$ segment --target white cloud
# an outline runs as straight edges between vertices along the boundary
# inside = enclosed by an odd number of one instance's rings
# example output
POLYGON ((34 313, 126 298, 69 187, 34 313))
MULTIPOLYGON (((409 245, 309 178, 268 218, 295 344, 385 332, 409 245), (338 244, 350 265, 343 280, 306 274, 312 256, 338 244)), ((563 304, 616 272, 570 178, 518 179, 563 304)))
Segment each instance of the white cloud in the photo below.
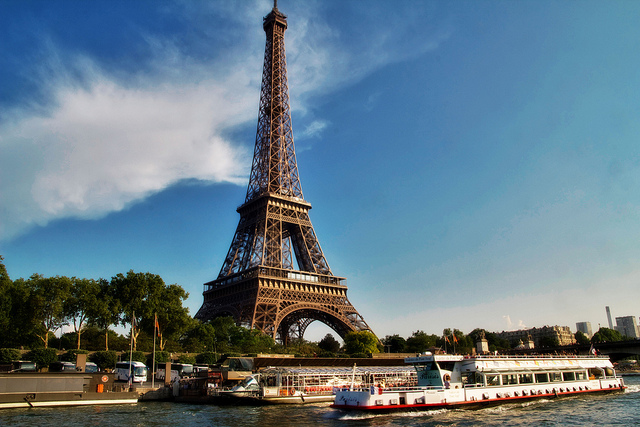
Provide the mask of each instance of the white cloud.
POLYGON ((250 88, 226 81, 203 81, 178 85, 168 83, 155 88, 126 88, 95 70, 91 70, 92 80, 88 85, 79 86, 61 85, 56 88, 54 98, 56 106, 49 115, 26 114, 0 126, 0 143, 4 154, 0 162, 0 178, 12 186, 4 186, 1 237, 11 237, 32 224, 44 224, 53 219, 66 217, 95 218, 123 208, 127 204, 145 197, 182 179, 192 178, 214 182, 245 183, 247 154, 243 148, 234 145, 222 136, 224 129, 250 119, 253 111, 247 107, 255 97, 250 88))
MULTIPOLYGON (((154 59, 144 73, 132 74, 123 70, 102 70, 90 57, 59 55, 56 46, 45 39, 47 57, 38 79, 48 92, 49 103, 32 108, 2 111, 3 121, 0 126, 0 240, 15 237, 34 225, 42 225, 59 218, 99 218, 159 191, 183 179, 197 179, 212 182, 244 183, 249 173, 249 151, 228 138, 228 129, 256 119, 262 59, 255 46, 264 47, 264 35, 256 30, 240 41, 238 45, 221 49, 216 56, 202 63, 181 51, 173 40, 144 35, 154 59)), ((391 49, 382 33, 378 42, 353 44, 339 37, 339 33, 316 15, 318 4, 292 5, 290 30, 286 33, 290 83, 293 87, 292 108, 304 111, 308 94, 327 91, 356 80, 388 62, 406 57, 407 49, 391 49), (381 46, 388 54, 379 55, 381 46)), ((318 136, 328 124, 320 119, 310 124, 301 134, 302 138, 318 136)), ((186 19, 202 19, 189 8, 186 19)), ((372 31, 378 24, 371 21, 372 31)), ((24 104, 34 106, 28 99, 24 104)))

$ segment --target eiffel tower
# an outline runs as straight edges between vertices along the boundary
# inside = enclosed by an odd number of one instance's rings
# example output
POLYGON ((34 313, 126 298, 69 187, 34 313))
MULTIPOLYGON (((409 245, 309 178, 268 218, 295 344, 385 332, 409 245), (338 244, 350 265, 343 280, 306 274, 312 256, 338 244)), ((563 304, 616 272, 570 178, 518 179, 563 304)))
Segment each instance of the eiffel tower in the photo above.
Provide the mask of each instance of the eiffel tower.
POLYGON ((309 217, 310 204, 304 199, 299 177, 292 131, 287 80, 284 38, 287 22, 286 16, 279 11, 275 0, 273 10, 263 19, 263 27, 266 33, 266 43, 256 139, 251 172, 245 201, 237 210, 241 217, 232 242, 217 279, 204 284, 204 302, 195 317, 204 321, 220 316, 232 315, 238 325, 257 329, 287 345, 290 339, 302 338, 307 327, 314 321, 319 321, 330 327, 342 337, 351 331, 371 330, 363 318, 348 300, 345 279, 333 275, 322 251, 309 217))

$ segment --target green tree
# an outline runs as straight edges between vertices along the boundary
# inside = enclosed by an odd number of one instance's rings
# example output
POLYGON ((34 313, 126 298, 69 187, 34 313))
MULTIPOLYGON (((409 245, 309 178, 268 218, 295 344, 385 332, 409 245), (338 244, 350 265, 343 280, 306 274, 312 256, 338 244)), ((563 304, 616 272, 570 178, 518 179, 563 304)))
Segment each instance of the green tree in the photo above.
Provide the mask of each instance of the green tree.
POLYGON ((109 326, 119 323, 122 316, 122 311, 119 299, 116 296, 114 287, 111 286, 110 282, 102 278, 98 280, 98 296, 94 304, 88 312, 90 325, 94 325, 100 328, 104 331, 104 345, 105 351, 109 351, 109 334, 110 336, 109 326))
POLYGON ((427 335, 424 331, 418 330, 413 333, 411 337, 406 340, 406 351, 414 353, 422 353, 426 351, 430 348, 436 346, 436 341, 438 337, 435 335, 427 335))
POLYGON ((153 323, 154 311, 159 302, 161 291, 165 286, 164 281, 157 275, 149 273, 136 273, 131 269, 126 276, 120 273, 111 279, 112 290, 119 302, 122 312, 120 322, 123 326, 130 325, 131 329, 131 335, 134 351, 137 347, 137 341, 140 331, 140 326, 143 319, 150 319, 153 323))
POLYGON ((0 346, 12 345, 9 333, 13 328, 11 315, 13 299, 13 282, 10 278, 3 261, 4 259, 0 254, 0 295, 3 295, 0 299, 0 346))
POLYGON ((196 359, 195 355, 185 354, 181 354, 178 358, 178 363, 187 364, 192 364, 192 365, 196 363, 196 359))
POLYGON ((34 274, 26 283, 31 290, 30 301, 32 312, 37 323, 40 327, 40 331, 36 333, 43 343, 45 348, 48 348, 49 334, 53 333, 65 324, 64 302, 70 295, 71 281, 68 277, 60 276, 46 278, 38 274, 34 274))
POLYGON ((361 353, 362 354, 369 354, 378 353, 378 339, 374 334, 368 331, 352 331, 347 333, 344 338, 345 352, 350 355, 361 353))
POLYGON ((293 353, 297 357, 314 357, 324 352, 320 348, 317 343, 308 341, 303 338, 295 338, 288 341, 286 348, 286 352, 290 354, 293 353))
POLYGON ((30 346, 35 336, 33 331, 36 327, 34 316, 34 312, 29 302, 30 296, 30 290, 23 279, 19 279, 15 281, 11 280, 4 265, 2 256, 0 256, 0 347, 11 347, 30 346))
POLYGON ((231 329, 231 342, 236 352, 243 353, 253 353, 270 352, 275 345, 273 338, 256 329, 249 329, 242 327, 237 327, 231 329))
POLYGON ((199 364, 208 365, 212 365, 216 364, 218 360, 218 356, 216 353, 210 352, 203 352, 205 353, 198 354, 196 357, 196 362, 199 364))
POLYGON ((157 300, 153 301, 149 300, 149 310, 154 309, 154 317, 144 318, 141 321, 141 326, 151 334, 154 329, 154 318, 157 313, 159 330, 158 335, 159 341, 158 343, 160 350, 164 350, 168 339, 177 340, 191 325, 193 320, 189 315, 189 310, 181 304, 188 298, 188 294, 183 288, 176 284, 156 289, 159 293, 157 300))
POLYGON ((388 335, 381 340, 385 348, 385 351, 392 353, 403 353, 407 351, 406 349, 407 345, 407 340, 399 335, 396 334, 392 335, 388 335))
POLYGON ((624 338, 621 333, 615 330, 607 328, 601 327, 594 335, 590 341, 594 343, 601 342, 609 342, 622 341, 624 338))
POLYGON ((237 327, 233 318, 229 316, 224 317, 217 317, 210 322, 213 327, 215 332, 213 344, 213 351, 216 353, 225 353, 231 351, 231 338, 237 327))
POLYGON ((38 348, 31 351, 25 354, 25 358, 30 361, 35 362, 38 369, 41 369, 49 366, 53 362, 57 361, 58 358, 56 349, 50 348, 38 348))
POLYGON ((588 337, 581 331, 577 331, 574 336, 578 344, 583 345, 590 344, 590 341, 588 337))
POLYGON ((511 348, 509 341, 504 339, 499 338, 497 334, 483 330, 485 329, 476 328, 467 335, 471 340, 474 346, 480 338, 481 332, 484 332, 485 337, 488 343, 490 351, 507 350, 511 348))
POLYGON ((340 349, 340 342, 336 340, 332 334, 328 333, 323 339, 318 342, 318 346, 320 349, 333 354, 337 353, 340 349))
POLYGON ((472 348, 474 348, 474 342, 472 338, 466 335, 461 331, 457 329, 453 329, 452 341, 454 352, 460 354, 469 354, 472 352, 472 348))
POLYGON ((137 341, 141 328, 145 329, 151 335, 154 328, 156 313, 160 326, 160 349, 164 349, 165 340, 162 335, 167 335, 176 339, 185 331, 189 324, 188 310, 182 306, 182 301, 187 299, 188 295, 183 288, 174 284, 167 287, 160 276, 149 273, 136 273, 131 270, 126 275, 120 274, 113 277, 111 281, 112 290, 120 303, 123 314, 119 321, 124 325, 131 324, 132 336, 134 348, 137 348, 137 341))
POLYGON ((208 351, 213 351, 215 348, 216 332, 212 324, 208 322, 203 323, 198 320, 194 319, 190 327, 181 338, 180 341, 184 350, 189 352, 198 353, 208 351))
POLYGON ((21 354, 21 353, 18 349, 10 348, 0 348, 0 363, 4 364, 9 363, 13 361, 20 360, 21 354))
POLYGON ((89 355, 89 360, 97 365, 101 370, 110 369, 114 368, 117 360, 117 356, 115 351, 98 351, 89 355))
POLYGON ((100 295, 100 284, 96 281, 92 279, 81 279, 74 277, 71 280, 71 285, 69 294, 64 303, 64 310, 66 319, 72 322, 73 327, 77 337, 76 349, 80 349, 81 345, 81 337, 84 327, 90 316, 98 303, 98 299, 100 295))
POLYGON ((544 348, 547 347, 556 347, 560 345, 560 344, 559 340, 557 336, 544 336, 540 338, 539 343, 540 347, 544 348))
MULTIPOLYGON (((159 351, 155 353, 155 361, 156 365, 168 362, 172 362, 171 361, 170 353, 166 351, 159 351)), ((147 355, 147 358, 145 363, 148 367, 152 367, 154 362, 153 358, 153 354, 152 353, 147 355)), ((155 372, 155 367, 154 370, 155 372)))
POLYGON ((120 359, 123 361, 127 361, 128 362, 129 360, 136 361, 143 363, 145 363, 147 359, 145 353, 141 351, 137 351, 135 349, 132 353, 128 351, 122 354, 121 355, 120 359))

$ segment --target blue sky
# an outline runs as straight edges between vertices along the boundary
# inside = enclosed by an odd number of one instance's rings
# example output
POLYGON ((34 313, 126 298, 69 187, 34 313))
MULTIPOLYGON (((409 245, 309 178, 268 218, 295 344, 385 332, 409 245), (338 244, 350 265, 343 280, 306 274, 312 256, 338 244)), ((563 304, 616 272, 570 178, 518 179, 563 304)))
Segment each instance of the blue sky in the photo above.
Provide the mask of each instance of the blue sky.
MULTIPOLYGON (((333 273, 347 278, 350 300, 379 336, 397 333, 406 337, 416 330, 439 334, 443 328, 503 330, 558 324, 572 327, 581 320, 606 326, 605 304, 614 316, 639 315, 640 283, 640 59, 640 3, 632 1, 433 1, 279 0, 278 8, 289 17, 285 39, 294 132, 300 177, 314 227, 333 273)), ((0 1, 0 250, 12 279, 34 274, 106 278, 131 270, 160 274, 167 283, 177 283, 191 293, 187 303, 193 315, 202 303, 202 284, 217 277, 240 217, 234 209, 244 201, 255 135, 265 37, 261 19, 272 9, 272 1, 24 1, 0 1)), ((315 325, 306 338, 321 338, 329 328, 315 325)))

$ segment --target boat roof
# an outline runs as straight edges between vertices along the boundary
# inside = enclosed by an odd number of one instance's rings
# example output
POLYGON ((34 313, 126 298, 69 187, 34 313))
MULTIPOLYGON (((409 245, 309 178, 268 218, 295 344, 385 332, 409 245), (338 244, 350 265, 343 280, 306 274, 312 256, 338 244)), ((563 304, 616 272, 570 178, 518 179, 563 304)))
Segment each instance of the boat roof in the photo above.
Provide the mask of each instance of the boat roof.
MULTIPOLYGON (((354 367, 268 367, 260 370, 259 373, 264 374, 271 374, 275 373, 301 375, 325 375, 348 376, 353 375, 354 371, 354 367)), ((411 374, 415 373, 415 369, 411 366, 375 366, 355 367, 355 375, 361 375, 403 373, 407 373, 411 374)))
POLYGON ((557 369, 584 368, 593 368, 614 367, 607 356, 579 355, 538 355, 534 356, 530 355, 523 356, 519 355, 476 355, 472 356, 437 354, 435 355, 427 353, 414 357, 405 358, 405 362, 413 365, 432 362, 462 362, 462 370, 470 370, 487 371, 494 370, 499 371, 557 369))

